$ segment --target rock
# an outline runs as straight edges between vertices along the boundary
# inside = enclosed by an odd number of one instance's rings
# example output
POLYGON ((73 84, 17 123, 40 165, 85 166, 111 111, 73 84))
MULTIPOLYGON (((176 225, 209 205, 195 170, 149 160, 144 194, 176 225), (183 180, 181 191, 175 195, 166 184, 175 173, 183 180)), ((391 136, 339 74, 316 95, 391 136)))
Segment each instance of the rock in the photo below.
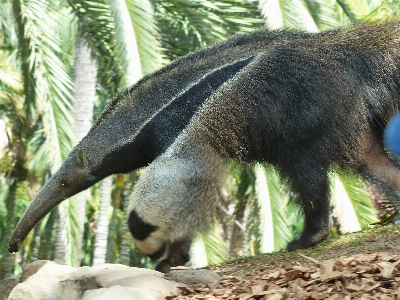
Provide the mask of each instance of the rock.
POLYGON ((86 287, 97 287, 94 278, 85 280, 78 280, 70 279, 71 274, 78 269, 64 265, 60 265, 54 262, 48 261, 33 275, 28 277, 26 281, 19 284, 11 291, 8 300, 23 300, 30 299, 28 300, 51 299, 65 299, 65 297, 72 300, 77 299, 81 299, 83 292, 86 287))
MULTIPOLYGON (((88 277, 84 278, 72 279, 67 279, 60 281, 57 285, 58 292, 54 291, 53 294, 60 295, 68 295, 72 292, 72 293, 76 295, 77 299, 81 299, 82 296, 86 290, 89 290, 98 289, 95 278, 93 277, 88 277)), ((68 298, 68 299, 72 299, 69 295, 68 298)))
POLYGON ((0 300, 7 299, 7 298, 12 290, 14 289, 14 287, 20 283, 20 278, 18 277, 10 277, 0 281, 0 300))
POLYGON ((140 275, 151 275, 160 277, 164 275, 163 274, 159 272, 151 270, 140 268, 133 267, 129 267, 123 266, 126 268, 121 268, 115 269, 113 268, 109 269, 105 269, 100 273, 96 276, 96 280, 99 287, 104 287, 109 286, 109 283, 118 280, 129 277, 132 277, 140 275))
POLYGON ((140 288, 145 288, 160 292, 164 294, 168 294, 171 293, 176 294, 180 294, 181 290, 177 287, 184 285, 178 283, 161 278, 152 274, 141 274, 143 275, 138 275, 131 277, 127 277, 115 280, 108 283, 103 287, 109 287, 118 285, 123 287, 140 288))
MULTIPOLYGON (((97 265, 92 267, 88 267, 88 266, 78 268, 73 274, 74 279, 75 278, 92 276, 93 277, 101 277, 101 275, 109 274, 109 275, 115 272, 116 274, 121 273, 125 271, 133 273, 136 271, 139 275, 142 272, 146 272, 146 269, 134 268, 119 264, 100 264, 102 265, 97 265)), ((154 271, 152 271, 158 274, 160 273, 155 271, 154 271)), ((147 271, 152 272, 151 269, 147 271)), ((115 279, 110 279, 113 280, 115 279)))
POLYGON ((196 270, 172 270, 169 274, 169 275, 173 280, 190 285, 195 284, 207 284, 215 282, 221 280, 222 278, 221 276, 210 270, 203 269, 200 269, 196 270))
POLYGON ((86 267, 76 268, 50 261, 37 261, 24 266, 22 281, 18 278, 9 278, 0 282, 0 300, 8 296, 7 300, 46 300, 61 299, 78 300, 82 299, 89 300, 123 299, 153 300, 164 299, 164 295, 179 295, 184 287, 188 288, 183 284, 211 283, 221 279, 219 275, 209 270, 173 270, 169 276, 180 283, 165 279, 162 273, 147 269, 110 264, 104 264, 92 267, 86 267))
POLYGON ((43 267, 48 261, 46 260, 39 260, 25 265, 24 264, 20 282, 21 281, 22 282, 26 281, 29 277, 37 273, 39 269, 43 267))
POLYGON ((86 267, 76 268, 65 265, 61 265, 51 261, 39 261, 34 263, 27 265, 24 271, 24 282, 19 283, 19 279, 17 279, 7 293, 9 293, 8 300, 42 300, 65 299, 71 300, 90 299, 112 299, 117 298, 118 300, 129 299, 147 299, 151 300, 164 299, 163 295, 170 294, 180 294, 178 287, 183 285, 163 278, 164 274, 156 271, 120 265, 106 264, 90 267, 86 267))
POLYGON ((111 299, 126 300, 133 300, 131 299, 140 300, 160 300, 164 299, 161 293, 148 289, 127 287, 123 287, 118 285, 107 288, 103 288, 95 290, 90 290, 86 291, 83 295, 83 300, 107 300, 111 299))

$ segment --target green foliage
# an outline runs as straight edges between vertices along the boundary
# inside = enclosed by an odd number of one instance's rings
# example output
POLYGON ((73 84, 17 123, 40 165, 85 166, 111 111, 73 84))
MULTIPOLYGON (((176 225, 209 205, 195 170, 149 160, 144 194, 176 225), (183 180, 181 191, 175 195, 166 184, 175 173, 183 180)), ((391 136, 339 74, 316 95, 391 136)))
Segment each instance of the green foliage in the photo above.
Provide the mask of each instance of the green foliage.
POLYGON ((210 45, 227 37, 228 35, 242 31, 247 31, 255 28, 260 25, 262 21, 256 9, 256 6, 250 2, 242 0, 229 1, 229 0, 218 1, 206 0, 173 0, 167 1, 157 0, 153 0, 155 11, 155 15, 162 33, 161 40, 162 46, 165 50, 165 55, 171 60, 189 53, 197 49, 210 45))
POLYGON ((24 79, 25 105, 28 120, 36 124, 40 128, 33 134, 31 145, 38 145, 37 138, 41 141, 40 146, 30 149, 36 154, 31 156, 30 169, 42 168, 42 161, 48 161, 54 170, 59 167, 71 148, 71 118, 69 114, 70 108, 72 86, 70 76, 65 70, 65 66, 60 58, 64 56, 60 48, 61 41, 55 30, 59 22, 55 20, 66 12, 60 11, 53 11, 48 1, 34 1, 26 3, 15 1, 14 6, 15 13, 23 16, 19 24, 19 37, 20 52, 24 79), (48 10, 42 8, 47 6, 48 10))
POLYGON ((266 20, 266 24, 268 28, 274 29, 285 28, 300 28, 309 31, 314 32, 319 31, 313 19, 304 2, 296 0, 288 1, 264 0, 260 0, 259 3, 260 8, 263 15, 266 20))
POLYGON ((159 31, 152 4, 149 0, 126 0, 126 2, 136 37, 143 75, 151 73, 167 63, 166 59, 162 57, 162 53, 160 41, 158 40, 159 31))
POLYGON ((272 217, 272 221, 274 234, 274 250, 278 251, 285 248, 287 244, 291 239, 292 235, 289 229, 290 224, 287 215, 287 207, 289 199, 284 187, 282 186, 279 175, 273 167, 269 166, 264 166, 265 174, 268 187, 269 194, 271 206, 271 210, 273 211, 272 217))
MULTIPOLYGON (((7 220, 7 212, 6 199, 9 193, 9 187, 5 184, 6 182, 4 177, 0 177, 0 228, 0 246, 1 244, 2 246, 6 239, 5 235, 7 220)), ((0 254, 1 255, 3 255, 3 253, 0 254)))
POLYGON ((305 5, 316 25, 319 31, 321 31, 338 27, 341 23, 341 19, 340 17, 338 8, 335 0, 323 0, 325 1, 317 0, 304 0, 305 5))
POLYGON ((12 51, 16 47, 18 42, 14 26, 14 20, 12 10, 12 3, 8 1, 2 1, 0 4, 0 49, 3 51, 12 51))
POLYGON ((351 201, 357 215, 357 217, 362 229, 370 228, 371 223, 372 224, 378 221, 376 211, 371 200, 371 195, 368 191, 366 187, 364 182, 360 180, 360 178, 351 173, 342 171, 339 174, 340 178, 351 201))
POLYGON ((249 254, 254 252, 254 247, 259 248, 257 244, 259 241, 259 229, 257 206, 252 205, 255 201, 255 185, 254 185, 256 178, 253 168, 248 165, 243 165, 236 163, 232 163, 231 172, 230 188, 228 191, 232 198, 232 203, 234 207, 233 213, 229 214, 229 219, 224 222, 234 223, 232 225, 232 232, 229 238, 230 245, 229 250, 229 258, 233 258, 239 255, 249 254), (255 218, 248 217, 249 213, 251 215, 255 214, 255 218), (247 247, 243 245, 243 241, 245 245, 251 244, 251 247, 247 247))
POLYGON ((77 248, 78 250, 78 237, 80 237, 79 226, 77 218, 75 198, 71 198, 61 203, 57 206, 59 215, 64 221, 65 230, 64 231, 66 235, 66 250, 65 248, 66 256, 66 264, 77 267, 80 266, 81 263, 77 255, 78 253, 77 248))
POLYGON ((289 224, 289 231, 291 232, 291 236, 294 237, 298 236, 302 231, 303 230, 304 222, 304 216, 300 210, 300 208, 293 197, 292 198, 289 192, 288 194, 289 200, 287 204, 287 221, 289 224))
POLYGON ((134 247, 132 247, 130 253, 130 266, 142 267, 143 268, 155 269, 156 265, 157 265, 157 261, 152 260, 147 256, 144 255, 138 250, 134 247))
POLYGON ((41 233, 39 255, 39 259, 46 260, 54 260, 54 247, 56 239, 56 233, 57 221, 58 211, 59 210, 55 209, 47 216, 42 220, 40 228, 41 233))
POLYGON ((113 19, 111 7, 106 0, 90 1, 86 1, 82 0, 76 1, 68 0, 74 14, 78 18, 80 33, 92 51, 92 55, 96 58, 98 72, 97 76, 99 84, 99 88, 103 94, 106 94, 108 98, 113 97, 118 91, 123 70, 117 58, 116 49, 115 26, 113 19))
POLYGON ((94 242, 96 231, 96 225, 98 221, 99 208, 100 196, 100 190, 101 182, 99 182, 90 188, 90 195, 87 199, 86 206, 86 221, 84 225, 84 232, 82 250, 82 256, 81 265, 87 266, 91 266, 93 261, 93 252, 94 242))
POLYGON ((207 257, 208 264, 217 264, 222 262, 226 259, 227 255, 227 251, 226 246, 221 234, 221 229, 216 222, 211 230, 206 234, 202 234, 201 237, 204 243, 204 246, 207 257))
POLYGON ((12 162, 11 158, 7 155, 2 155, 4 156, 0 156, 0 173, 7 173, 11 170, 13 166, 12 167, 12 162))

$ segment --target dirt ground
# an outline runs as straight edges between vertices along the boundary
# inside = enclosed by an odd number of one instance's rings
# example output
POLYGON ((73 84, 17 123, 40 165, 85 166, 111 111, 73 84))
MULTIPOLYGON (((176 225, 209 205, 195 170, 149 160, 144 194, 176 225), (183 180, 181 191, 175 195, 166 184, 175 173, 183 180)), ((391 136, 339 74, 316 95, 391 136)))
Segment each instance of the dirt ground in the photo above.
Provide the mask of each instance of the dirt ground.
POLYGON ((222 280, 216 283, 207 285, 199 285, 182 288, 182 295, 172 295, 167 299, 270 299, 274 300, 291 299, 400 299, 400 226, 392 225, 386 225, 356 233, 341 236, 337 238, 331 238, 314 248, 290 253, 283 251, 258 257, 245 258, 210 267, 214 271, 223 276, 222 280))

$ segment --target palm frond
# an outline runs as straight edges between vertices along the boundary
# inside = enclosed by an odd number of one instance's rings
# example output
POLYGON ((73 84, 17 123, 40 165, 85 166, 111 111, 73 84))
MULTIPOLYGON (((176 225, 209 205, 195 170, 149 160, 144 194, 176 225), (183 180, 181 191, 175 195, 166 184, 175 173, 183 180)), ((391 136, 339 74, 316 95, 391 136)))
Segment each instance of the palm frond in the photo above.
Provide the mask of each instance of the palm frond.
POLYGON ((198 234, 194 240, 190 248, 190 266, 196 268, 202 268, 207 266, 208 265, 206 252, 205 245, 203 238, 204 236, 200 234, 198 234))
POLYGON ((0 5, 0 93, 0 97, 5 97, 4 93, 10 93, 9 89, 14 91, 21 92, 23 88, 22 83, 22 79, 18 62, 17 51, 16 52, 17 44, 16 32, 13 24, 12 5, 8 2, 1 2, 0 5))
POLYGON ((61 42, 60 47, 61 51, 64 55, 60 56, 60 59, 68 70, 68 74, 72 74, 77 40, 78 32, 78 20, 76 16, 72 13, 72 9, 68 7, 63 9, 61 14, 57 12, 54 18, 58 24, 54 28, 56 34, 59 38, 61 42))
POLYGON ((336 0, 336 2, 350 22, 353 22, 358 20, 369 21, 376 21, 384 19, 389 18, 396 14, 397 10, 396 6, 395 1, 369 0, 351 0, 353 1, 345 0, 336 0))
POLYGON ((338 19, 337 11, 338 9, 337 4, 335 0, 305 0, 304 3, 306 7, 313 19, 319 30, 322 31, 328 29, 335 28, 341 25, 340 19, 338 19))
POLYGON ((272 212, 272 208, 271 197, 269 187, 264 169, 261 165, 257 165, 255 170, 256 180, 256 195, 257 201, 260 207, 260 216, 261 224, 260 228, 261 232, 261 240, 260 251, 263 253, 273 252, 275 248, 275 244, 274 239, 275 239, 272 212))
POLYGON ((290 28, 294 28, 301 29, 312 32, 317 32, 318 28, 313 18, 304 2, 300 0, 289 0, 285 1, 273 0, 262 0, 259 2, 259 6, 264 17, 265 18, 267 27, 271 29, 290 28))
MULTIPOLYGON (((348 5, 348 6, 356 16, 358 20, 361 17, 369 14, 373 9, 374 8, 369 5, 371 1, 365 0, 356 0, 348 1, 349 0, 345 1, 348 5)), ((376 7, 375 4, 379 4, 375 2, 377 1, 372 1, 372 3, 371 4, 376 7)))
POLYGON ((336 174, 331 174, 331 195, 332 203, 334 207, 334 211, 338 216, 340 228, 340 233, 347 233, 356 232, 361 230, 361 226, 358 220, 357 215, 355 209, 345 188, 344 185, 340 179, 336 174))
MULTIPOLYGON (((69 12, 65 10, 54 10, 50 2, 45 0, 34 0, 26 2, 16 1, 15 10, 20 9, 20 20, 18 33, 20 49, 20 57, 23 61, 22 67, 24 79, 25 107, 28 112, 27 119, 31 125, 30 132, 26 132, 26 137, 30 141, 28 149, 29 156, 32 158, 29 163, 30 169, 43 173, 50 167, 54 173, 57 170, 72 148, 71 139, 72 135, 71 126, 72 120, 70 116, 72 83, 68 72, 71 67, 63 64, 70 59, 62 52, 61 47, 62 42, 58 33, 62 31, 59 27, 70 25, 57 22, 58 18, 69 12)), ((76 232, 73 220, 75 214, 69 201, 59 207, 65 219, 65 232, 68 242, 69 262, 76 265, 75 253, 78 247, 75 243, 76 232)))
POLYGON ((222 262, 226 259, 227 255, 227 250, 225 246, 225 242, 222 237, 219 226, 216 222, 211 229, 206 235, 201 235, 204 245, 207 263, 210 264, 217 264, 222 262))
POLYGON ((159 34, 159 30, 157 26, 153 8, 149 0, 126 0, 127 6, 135 33, 141 65, 142 72, 144 75, 153 72, 168 62, 166 59, 162 57, 161 45, 158 39, 159 34))
POLYGON ((228 35, 235 34, 239 32, 251 31, 255 29, 263 26, 264 22, 261 16, 257 5, 256 4, 246 0, 218 0, 213 2, 217 8, 216 12, 222 20, 228 35))
POLYGON ((63 220, 65 226, 63 231, 65 242, 65 252, 66 264, 76 267, 80 265, 77 255, 79 247, 78 246, 78 237, 80 236, 79 231, 79 226, 77 218, 76 207, 75 199, 73 198, 62 202, 58 206, 58 211, 60 216, 63 220))
POLYGON ((109 98, 113 97, 121 87, 120 86, 123 70, 116 53, 115 26, 112 10, 107 0, 88 1, 83 0, 68 1, 72 9, 74 15, 78 17, 80 33, 87 43, 97 61, 98 69, 98 75, 97 73, 98 82, 103 89, 102 91, 109 98))
POLYGON ((392 14, 396 16, 400 16, 400 3, 399 1, 387 0, 382 0, 384 6, 388 7, 391 13, 392 14))
POLYGON ((205 267, 209 265, 217 264, 223 262, 226 258, 227 251, 225 245, 225 243, 221 236, 221 231, 220 233, 218 225, 216 222, 213 227, 205 234, 198 234, 195 239, 191 247, 190 252, 190 262, 192 267, 198 268, 205 267))
POLYGON ((197 49, 206 46, 223 39, 230 34, 255 28, 257 24, 261 24, 262 20, 256 16, 258 16, 255 5, 242 0, 230 1, 192 0, 173 0, 169 1, 154 1, 156 17, 162 33, 162 44, 166 54, 171 60, 184 55, 197 49))
POLYGON ((395 15, 390 6, 381 3, 381 1, 368 1, 373 3, 369 3, 369 10, 365 11, 364 15, 360 16, 360 20, 368 22, 381 21, 386 20, 384 19, 389 19, 389 20, 395 16, 395 15))
POLYGON ((357 17, 355 12, 352 9, 347 3, 345 0, 336 0, 337 3, 341 8, 344 13, 351 22, 357 21, 357 17))
POLYGON ((31 62, 30 64, 31 58, 30 40, 28 32, 30 26, 26 26, 25 6, 21 0, 17 0, 12 2, 13 13, 15 20, 15 24, 18 42, 18 52, 21 63, 21 69, 23 78, 24 94, 25 92, 24 110, 26 113, 28 120, 33 120, 36 116, 35 107, 35 103, 36 99, 34 79, 32 78, 33 68, 31 62))
POLYGON ((66 26, 68 25, 57 22, 58 17, 66 13, 65 11, 56 12, 49 10, 43 10, 43 5, 50 5, 45 1, 32 1, 29 6, 24 7, 23 11, 26 28, 30 28, 26 32, 26 37, 29 41, 30 50, 29 63, 33 74, 35 99, 35 111, 40 113, 42 117, 38 120, 42 129, 36 132, 32 140, 41 139, 43 143, 41 145, 42 151, 36 148, 32 149, 31 153, 41 153, 46 156, 42 157, 31 155, 35 158, 30 162, 31 169, 42 168, 40 165, 47 161, 52 167, 54 172, 66 157, 72 147, 71 137, 72 135, 71 126, 72 120, 70 116, 71 104, 71 94, 72 86, 71 79, 67 72, 68 67, 65 66, 60 58, 64 56, 61 51, 60 45, 61 41, 58 36, 56 28, 61 25, 66 26), (42 138, 36 137, 41 134, 42 138))
POLYGON ((22 79, 20 73, 18 72, 16 59, 15 55, 11 54, 7 51, 0 50, 0 91, 7 91, 7 89, 11 89, 15 92, 22 92, 23 88, 22 83, 22 79))
POLYGON ((287 217, 286 208, 288 200, 283 189, 277 172, 273 167, 257 165, 255 170, 256 176, 256 182, 257 200, 261 209, 260 214, 262 234, 261 252, 273 252, 285 248, 291 238, 291 234, 289 230, 289 223, 287 217))
POLYGON ((347 194, 350 200, 362 229, 368 228, 371 224, 376 223, 378 219, 376 211, 371 200, 371 195, 367 190, 364 183, 360 179, 354 175, 348 172, 340 171, 338 174, 340 179, 347 194))
POLYGON ((277 29, 283 28, 285 25, 284 18, 280 1, 278 0, 260 0, 259 3, 259 7, 264 18, 267 27, 272 30, 277 29))
POLYGON ((11 51, 17 47, 18 42, 16 33, 14 25, 13 13, 13 9, 12 4, 8 1, 2 1, 0 4, 0 49, 6 49, 11 51))
POLYGON ((132 24, 131 18, 125 2, 125 0, 110 0, 109 2, 113 13, 116 33, 115 35, 118 52, 118 56, 123 70, 123 87, 132 85, 142 77, 142 71, 136 39, 135 33, 132 24))

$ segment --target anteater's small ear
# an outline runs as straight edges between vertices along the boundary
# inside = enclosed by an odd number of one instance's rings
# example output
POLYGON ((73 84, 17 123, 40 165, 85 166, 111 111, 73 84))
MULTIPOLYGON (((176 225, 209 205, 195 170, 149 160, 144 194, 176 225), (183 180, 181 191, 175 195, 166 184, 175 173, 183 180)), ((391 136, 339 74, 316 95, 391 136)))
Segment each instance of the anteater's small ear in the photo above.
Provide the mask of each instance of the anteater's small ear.
POLYGON ((76 158, 78 163, 81 167, 83 167, 87 165, 87 160, 85 151, 83 149, 79 149, 76 154, 76 158))

